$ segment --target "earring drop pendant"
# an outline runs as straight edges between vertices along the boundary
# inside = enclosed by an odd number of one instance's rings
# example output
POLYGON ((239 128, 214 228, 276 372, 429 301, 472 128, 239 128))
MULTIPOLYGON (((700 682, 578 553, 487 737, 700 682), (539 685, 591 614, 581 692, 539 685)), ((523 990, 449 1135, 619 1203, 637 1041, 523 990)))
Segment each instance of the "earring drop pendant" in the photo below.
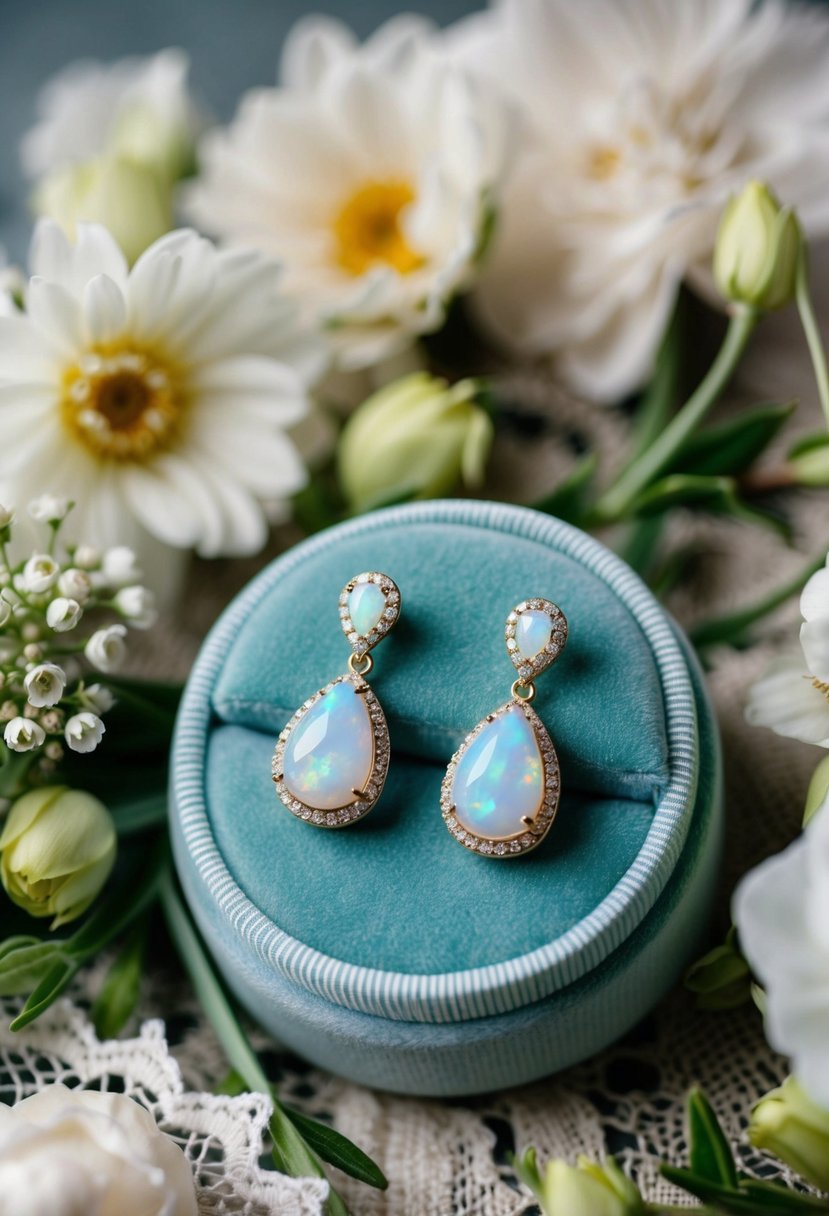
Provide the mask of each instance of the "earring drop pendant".
POLYGON ((516 606, 506 620, 506 649, 519 677, 512 686, 510 699, 476 726, 450 761, 441 791, 442 815, 451 834, 465 847, 484 856, 507 857, 527 853, 542 843, 554 820, 560 796, 560 772, 556 752, 547 729, 530 704, 536 695, 533 679, 547 669, 560 655, 567 638, 567 621, 561 610, 547 599, 529 599, 516 606))
POLYGON ((278 797, 291 813, 314 826, 339 829, 363 818, 378 802, 390 763, 388 730, 381 704, 365 679, 374 666, 371 651, 393 627, 400 615, 401 599, 398 587, 386 574, 369 571, 352 578, 340 594, 339 611, 341 626, 352 649, 346 673, 335 678, 301 705, 278 738, 272 762, 272 774, 278 797))

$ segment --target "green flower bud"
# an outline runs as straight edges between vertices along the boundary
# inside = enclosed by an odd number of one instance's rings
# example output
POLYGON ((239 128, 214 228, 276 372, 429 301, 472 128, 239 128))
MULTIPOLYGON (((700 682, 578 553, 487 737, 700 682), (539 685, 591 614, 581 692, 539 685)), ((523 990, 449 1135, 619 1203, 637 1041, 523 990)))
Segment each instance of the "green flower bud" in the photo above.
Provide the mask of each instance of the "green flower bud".
POLYGON ((195 163, 195 145, 192 122, 186 121, 184 115, 166 116, 154 105, 149 102, 137 100, 123 107, 117 116, 112 133, 109 151, 155 171, 171 183, 193 171, 195 163))
POLYGON ((760 182, 749 182, 740 194, 730 199, 721 219, 714 255, 714 276, 720 291, 727 300, 766 311, 783 308, 794 299, 798 265, 803 243, 803 234, 796 215, 791 208, 782 208, 770 190, 760 182))
POLYGON ((494 432, 489 415, 475 400, 480 386, 473 380, 464 380, 450 387, 446 381, 419 371, 396 380, 368 398, 348 420, 339 442, 338 463, 341 484, 352 510, 363 511, 400 499, 437 497, 452 491, 459 482, 471 488, 481 483, 494 432))
POLYGON ((90 794, 61 787, 48 787, 32 791, 19 798, 10 809, 0 839, 0 880, 12 901, 35 917, 52 916, 52 929, 79 917, 98 895, 112 868, 116 853, 116 836, 111 816, 103 804, 90 794))
POLYGON ((173 226, 171 187, 150 167, 121 157, 104 157, 99 159, 58 169, 46 176, 38 185, 33 198, 34 212, 55 219, 73 240, 78 222, 96 222, 105 225, 112 233, 130 262, 134 262, 145 249, 173 226))
POLYGON ((801 1176, 823 1191, 829 1190, 829 1113, 813 1103, 794 1077, 788 1077, 781 1086, 763 1097, 753 1110, 748 1134, 752 1144, 772 1153, 794 1169, 801 1176))
POLYGON ((725 1010, 738 1007, 751 999, 751 976, 748 964, 740 952, 736 938, 736 931, 732 927, 723 944, 713 948, 691 966, 685 976, 685 987, 696 995, 698 1008, 706 1010, 725 1010))
POLYGON ((817 812, 822 810, 825 806, 829 805, 829 756, 826 756, 818 765, 811 779, 804 808, 803 824, 804 828, 817 812))
POLYGON ((612 1158, 608 1158, 602 1166, 580 1156, 576 1168, 560 1160, 550 1161, 543 1176, 536 1165, 535 1152, 531 1149, 515 1164, 517 1174, 534 1192, 545 1216, 644 1216, 646 1208, 638 1188, 623 1172, 612 1158))

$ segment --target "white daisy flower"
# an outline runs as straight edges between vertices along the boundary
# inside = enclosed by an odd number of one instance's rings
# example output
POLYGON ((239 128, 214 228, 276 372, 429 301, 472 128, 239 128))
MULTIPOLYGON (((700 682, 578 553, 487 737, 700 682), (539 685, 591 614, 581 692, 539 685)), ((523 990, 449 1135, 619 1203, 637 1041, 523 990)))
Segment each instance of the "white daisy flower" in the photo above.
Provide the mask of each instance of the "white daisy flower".
POLYGON ((89 639, 84 649, 84 654, 92 666, 104 673, 112 673, 120 668, 126 656, 126 646, 125 639, 127 632, 126 626, 119 624, 113 624, 96 631, 89 639))
POLYGON ((64 735, 68 747, 73 751, 80 753, 88 753, 94 751, 100 742, 106 730, 105 724, 98 716, 91 712, 83 711, 67 719, 64 735))
POLYGON ((499 225, 477 298, 483 318, 507 347, 531 355, 556 354, 559 371, 577 391, 597 399, 617 399, 647 379, 681 281, 686 277, 710 291, 709 268, 720 213, 728 197, 754 178, 768 183, 785 204, 796 207, 809 235, 829 232, 829 16, 816 6, 783 4, 773 0, 583 0, 501 0, 491 11, 463 20, 447 36, 459 61, 519 104, 530 136, 502 199, 499 225))
POLYGON ((801 654, 775 658, 764 675, 750 688, 745 717, 751 724, 769 727, 781 736, 796 738, 829 749, 829 556, 827 566, 812 575, 801 594, 800 609, 804 620, 800 630, 801 654))
POLYGON ((47 662, 33 668, 25 675, 24 684, 29 704, 37 708, 51 707, 57 704, 63 695, 66 684, 66 673, 56 664, 47 662))
POLYGON ((278 254, 286 266, 286 283, 311 313, 328 322, 343 368, 367 367, 410 346, 417 336, 440 328, 451 296, 473 280, 505 163, 509 124, 505 105, 488 89, 481 89, 444 59, 431 25, 417 18, 405 17, 391 21, 361 46, 340 22, 313 17, 300 22, 286 41, 280 86, 247 93, 231 126, 208 134, 199 153, 204 176, 189 190, 189 214, 210 232, 278 254))
POLYGON ((118 537, 140 551, 150 534, 171 547, 196 548, 204 555, 252 553, 262 546, 268 529, 260 501, 287 498, 304 484, 307 472, 286 429, 307 413, 306 385, 321 367, 319 342, 296 330, 293 309, 279 292, 279 269, 260 254, 245 250, 222 251, 190 231, 173 232, 150 247, 130 271, 109 232, 95 225, 82 226, 73 245, 53 222, 41 221, 35 232, 26 314, 0 318, 0 432, 3 436, 3 486, 19 499, 48 477, 55 493, 64 492, 76 501, 72 527, 103 549, 118 537))
POLYGON ((67 166, 90 160, 104 153, 119 155, 158 169, 171 178, 179 177, 191 162, 194 143, 202 123, 187 88, 188 58, 181 50, 170 48, 148 57, 124 59, 108 65, 86 60, 70 64, 46 84, 38 99, 38 123, 24 136, 20 154, 26 175, 35 179, 67 166))

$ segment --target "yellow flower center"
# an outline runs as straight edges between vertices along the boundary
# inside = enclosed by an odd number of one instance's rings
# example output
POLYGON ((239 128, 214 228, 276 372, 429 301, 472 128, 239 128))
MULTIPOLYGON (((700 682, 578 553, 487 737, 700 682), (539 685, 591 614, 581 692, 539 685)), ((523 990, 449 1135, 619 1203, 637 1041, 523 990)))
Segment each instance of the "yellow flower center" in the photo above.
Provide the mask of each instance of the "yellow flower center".
POLYGON ((829 700, 829 684, 821 681, 815 677, 811 677, 811 680, 813 687, 829 700))
POLYGON ((142 461, 171 444, 178 431, 184 406, 184 398, 176 368, 155 352, 121 344, 115 347, 92 349, 64 372, 60 407, 64 424, 72 435, 96 456, 121 461, 142 461))
POLYGON ((621 155, 619 149, 609 145, 600 145, 591 149, 588 157, 587 172, 591 178, 601 181, 607 180, 614 176, 619 168, 621 160, 621 155))
POLYGON ((423 265, 425 259, 409 244, 400 224, 401 212, 416 198, 412 186, 404 180, 370 181, 361 186, 350 196, 334 219, 333 228, 336 244, 336 261, 340 267, 355 276, 363 274, 374 265, 383 264, 390 266, 402 274, 411 273, 423 265))

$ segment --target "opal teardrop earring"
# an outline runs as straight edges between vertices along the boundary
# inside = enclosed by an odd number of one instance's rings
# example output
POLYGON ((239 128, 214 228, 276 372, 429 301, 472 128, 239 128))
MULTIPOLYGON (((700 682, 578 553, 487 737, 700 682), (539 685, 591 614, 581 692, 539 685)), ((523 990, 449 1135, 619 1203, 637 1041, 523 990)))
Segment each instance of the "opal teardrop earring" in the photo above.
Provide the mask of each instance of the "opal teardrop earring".
POLYGON ((443 819, 455 839, 467 848, 483 855, 501 858, 525 854, 538 846, 549 832, 559 804, 560 776, 557 756, 548 731, 530 704, 536 694, 533 680, 557 659, 567 640, 568 625, 562 610, 546 599, 523 600, 508 616, 506 624, 506 648, 518 675, 511 689, 511 699, 474 727, 450 762, 442 785, 441 800, 443 819))
POLYGON ((375 806, 384 786, 389 764, 389 737, 385 716, 377 698, 364 678, 374 669, 371 652, 399 619, 401 604, 400 592, 393 580, 383 573, 369 572, 353 577, 341 592, 339 612, 341 625, 352 648, 347 672, 333 680, 303 704, 279 735, 271 765, 278 798, 293 815, 320 828, 341 828, 362 818, 375 806))

